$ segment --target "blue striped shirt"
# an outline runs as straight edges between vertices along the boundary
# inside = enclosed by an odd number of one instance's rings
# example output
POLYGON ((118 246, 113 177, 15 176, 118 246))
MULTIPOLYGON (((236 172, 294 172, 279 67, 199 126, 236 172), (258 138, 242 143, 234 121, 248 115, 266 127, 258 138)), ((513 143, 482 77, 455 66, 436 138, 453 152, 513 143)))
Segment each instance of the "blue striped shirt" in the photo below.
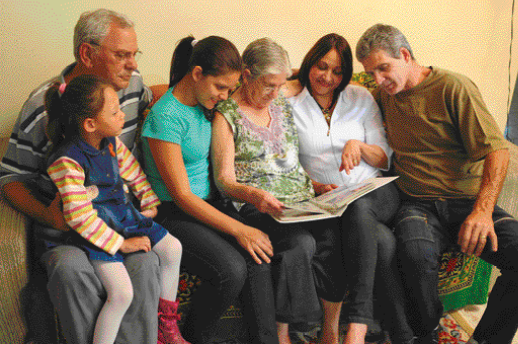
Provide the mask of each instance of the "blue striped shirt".
MULTIPOLYGON (((13 129, 6 152, 0 164, 0 188, 11 181, 44 178, 50 182, 46 172, 46 159, 50 144, 45 133, 48 120, 44 105, 44 97, 46 92, 53 83, 58 82, 63 83, 65 75, 74 68, 75 63, 65 68, 61 74, 43 83, 32 92, 22 107, 13 129)), ((144 85, 142 78, 138 71, 134 71, 128 87, 118 92, 121 111, 125 112, 125 125, 119 139, 132 151, 134 146, 139 116, 152 99, 152 94, 149 88, 144 85)))

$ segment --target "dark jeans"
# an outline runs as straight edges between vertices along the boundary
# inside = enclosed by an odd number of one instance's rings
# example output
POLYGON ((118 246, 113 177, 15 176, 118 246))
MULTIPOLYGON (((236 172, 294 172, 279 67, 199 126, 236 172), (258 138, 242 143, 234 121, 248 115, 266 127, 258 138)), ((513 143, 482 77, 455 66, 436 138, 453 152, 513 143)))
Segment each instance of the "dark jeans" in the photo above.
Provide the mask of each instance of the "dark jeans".
POLYGON ((340 240, 340 234, 336 219, 286 224, 277 223, 270 215, 259 212, 254 206, 247 204, 240 209, 240 213, 249 225, 256 227, 267 233, 274 244, 277 259, 273 263, 277 313, 278 317, 289 323, 318 321, 321 316, 321 309, 319 298, 334 302, 343 300, 346 288, 345 281, 345 274, 341 257, 340 240), (278 251, 281 246, 282 252, 278 251))
MULTIPOLYGON (((412 328, 417 336, 424 336, 436 327, 442 314, 443 308, 438 296, 438 273, 440 254, 450 246, 456 246, 460 226, 473 209, 474 201, 466 199, 426 201, 405 197, 395 220, 395 232, 398 242, 398 257, 409 302, 409 315, 412 320, 412 328)), ((490 242, 487 243, 481 255, 482 259, 498 267, 502 273, 491 292, 486 310, 474 333, 474 338, 479 341, 485 340, 488 344, 510 344, 518 328, 518 222, 503 210, 496 205, 493 214, 493 221, 498 240, 498 252, 492 252, 490 242)))
MULTIPOLYGON (((275 316, 275 309, 270 264, 265 263, 257 264, 248 252, 243 249, 233 237, 208 227, 182 211, 171 202, 164 202, 159 208, 159 214, 156 220, 172 233, 183 245, 182 265, 191 273, 198 276, 202 279, 201 285, 193 296, 191 306, 185 321, 182 333, 185 338, 194 344, 201 343, 207 343, 213 335, 217 322, 230 305, 241 295, 244 303, 244 314, 248 329, 251 343, 278 343, 275 316)), ((219 202, 212 205, 240 221, 239 215, 229 207, 223 207, 219 202)))
POLYGON ((349 292, 347 309, 345 313, 347 322, 362 323, 367 323, 374 318, 373 296, 375 291, 380 298, 383 314, 383 321, 393 340, 398 341, 412 340, 413 333, 409 325, 406 315, 403 291, 396 260, 396 239, 391 230, 387 225, 393 218, 399 206, 399 196, 396 187, 392 184, 388 184, 358 199, 351 204, 341 218, 344 262, 347 272, 348 288, 349 292))

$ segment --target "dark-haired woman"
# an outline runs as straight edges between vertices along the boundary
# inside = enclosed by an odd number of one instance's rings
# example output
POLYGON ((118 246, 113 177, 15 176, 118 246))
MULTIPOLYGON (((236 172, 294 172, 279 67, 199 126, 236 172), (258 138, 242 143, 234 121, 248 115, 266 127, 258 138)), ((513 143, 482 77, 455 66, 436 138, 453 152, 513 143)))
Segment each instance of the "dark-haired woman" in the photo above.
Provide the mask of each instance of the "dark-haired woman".
POLYGON ((228 98, 229 92, 235 88, 241 74, 242 61, 238 51, 232 43, 221 37, 211 36, 198 41, 188 36, 179 42, 173 55, 169 90, 153 107, 146 119, 143 128, 143 151, 146 172, 152 186, 162 203, 158 210, 157 220, 182 242, 184 253, 182 264, 191 272, 202 279, 201 285, 193 296, 190 310, 184 324, 182 334, 193 343, 206 343, 213 336, 216 322, 234 300, 242 292, 251 343, 278 343, 275 318, 275 310, 269 258, 273 255, 272 243, 266 234, 237 220, 239 216, 222 202, 211 185, 209 173, 209 154, 211 139, 211 123, 205 115, 220 101, 228 98))
MULTIPOLYGON (((381 174, 380 170, 388 170, 389 158, 392 152, 388 145, 379 109, 370 93, 361 86, 349 85, 352 75, 352 54, 348 42, 340 35, 328 34, 317 41, 304 58, 297 79, 288 83, 286 93, 293 108, 294 116, 299 135, 300 161, 313 180, 321 184, 318 193, 322 193, 342 185, 350 185, 381 174)), ((387 225, 394 215, 399 202, 397 191, 393 185, 389 184, 374 191, 352 203, 342 217, 342 240, 344 261, 347 271, 349 305, 347 313, 348 332, 344 343, 354 344, 364 343, 368 323, 373 317, 373 297, 375 284, 380 293, 380 299, 385 301, 386 320, 393 342, 402 343, 412 340, 412 333, 408 325, 403 306, 403 296, 398 274, 395 255, 396 244, 394 236, 387 225)), ((327 307, 337 313, 327 315, 338 320, 340 308, 327 307)))

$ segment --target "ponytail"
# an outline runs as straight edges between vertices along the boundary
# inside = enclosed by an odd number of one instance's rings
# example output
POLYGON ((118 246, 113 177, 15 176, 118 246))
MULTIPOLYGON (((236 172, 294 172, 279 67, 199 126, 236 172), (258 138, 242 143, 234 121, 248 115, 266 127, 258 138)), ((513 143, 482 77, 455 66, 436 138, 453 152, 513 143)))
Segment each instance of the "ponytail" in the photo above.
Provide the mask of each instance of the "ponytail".
POLYGON ((195 42, 193 47, 194 36, 189 36, 180 40, 173 54, 171 64, 169 88, 175 85, 196 66, 201 66, 203 75, 211 75, 216 76, 224 74, 231 71, 236 71, 241 72, 243 67, 242 60, 238 50, 231 42, 224 38, 216 36, 210 36, 195 42))
POLYGON ((88 118, 95 118, 101 111, 104 105, 104 90, 109 87, 113 87, 109 82, 97 76, 91 75, 82 75, 73 79, 65 88, 63 84, 55 83, 49 87, 45 95, 45 106, 48 116, 48 122, 46 130, 49 139, 53 145, 53 151, 59 146, 77 137, 79 137, 84 120, 88 118), (63 93, 60 92, 64 89, 63 93))
POLYGON ((176 85, 187 73, 189 69, 189 63, 193 50, 192 42, 194 41, 194 36, 189 36, 180 40, 173 54, 171 63, 169 87, 176 85))

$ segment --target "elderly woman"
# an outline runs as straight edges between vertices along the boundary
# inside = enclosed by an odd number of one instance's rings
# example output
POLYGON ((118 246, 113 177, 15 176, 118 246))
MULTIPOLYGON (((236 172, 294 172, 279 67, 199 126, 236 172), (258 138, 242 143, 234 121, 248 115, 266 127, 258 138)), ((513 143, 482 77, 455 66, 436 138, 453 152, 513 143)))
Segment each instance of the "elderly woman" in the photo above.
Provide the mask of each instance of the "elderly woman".
MULTIPOLYGON (((388 160, 392 152, 388 145, 379 109, 370 93, 362 87, 349 85, 352 75, 352 55, 350 47, 345 38, 336 34, 328 34, 317 41, 304 58, 297 79, 288 83, 286 95, 292 105, 300 142, 300 161, 313 180, 319 182, 322 191, 361 182, 365 179, 381 175, 380 170, 388 170, 388 160)), ((373 296, 375 284, 386 302, 384 309, 389 312, 387 319, 393 343, 411 343, 412 336, 403 307, 403 295, 395 259, 396 241, 387 224, 395 214, 399 203, 398 194, 394 185, 389 184, 374 191, 353 202, 342 216, 342 240, 344 259, 346 263, 350 306, 347 312, 348 331, 345 343, 364 343, 368 320, 373 319, 373 296)))
POLYGON ((304 257, 295 262, 279 264, 272 261, 274 271, 276 308, 281 343, 289 343, 288 323, 318 320, 319 312, 314 312, 315 306, 319 310, 318 296, 324 301, 324 324, 330 320, 326 315, 336 313, 332 309, 342 302, 345 291, 342 260, 340 253, 340 240, 335 220, 289 224, 279 224, 269 215, 282 213, 285 204, 312 198, 315 194, 312 181, 300 164, 298 158, 298 138, 290 106, 279 91, 291 73, 288 55, 284 49, 267 37, 251 43, 243 53, 244 70, 242 76, 242 84, 228 100, 219 104, 213 123, 212 155, 216 182, 220 190, 235 201, 241 215, 248 224, 269 232, 270 238, 284 233, 298 233, 297 237, 292 236, 290 245, 294 245, 299 240, 311 241, 312 245, 304 257))

